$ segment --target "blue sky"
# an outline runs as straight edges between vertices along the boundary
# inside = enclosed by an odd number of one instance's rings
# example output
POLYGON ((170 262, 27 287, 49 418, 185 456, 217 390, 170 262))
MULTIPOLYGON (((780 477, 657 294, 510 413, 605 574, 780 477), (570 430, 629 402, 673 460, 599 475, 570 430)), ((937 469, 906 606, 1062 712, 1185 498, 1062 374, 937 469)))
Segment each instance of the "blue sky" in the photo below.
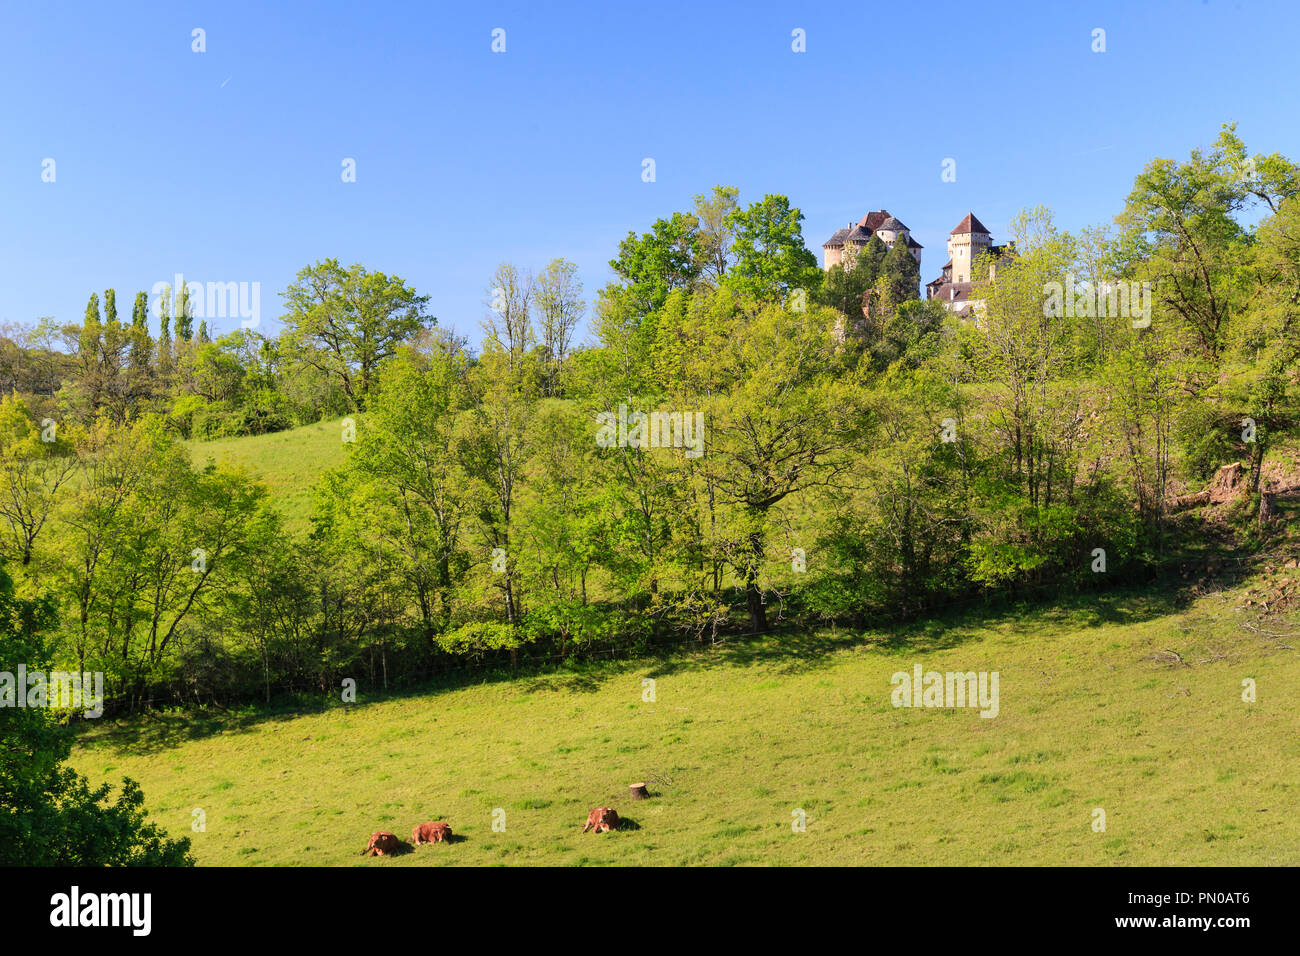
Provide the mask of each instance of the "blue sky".
POLYGON ((718 183, 737 185, 744 203, 780 191, 805 213, 805 237, 814 253, 836 227, 882 206, 901 218, 925 247, 922 280, 938 274, 947 232, 971 209, 1002 241, 1008 219, 1022 207, 1047 204, 1065 229, 1104 222, 1118 212, 1137 172, 1153 156, 1184 157, 1233 120, 1250 150, 1300 156, 1295 70, 1300 4, 1174 0, 1146 3, 666 3, 642 4, 223 3, 3 4, 0 13, 0 322, 79 321, 89 293, 115 287, 124 312, 134 294, 181 271, 192 282, 260 282, 264 327, 274 332, 282 291, 301 267, 328 256, 402 276, 430 297, 430 312, 477 344, 488 276, 503 258, 539 271, 553 256, 575 260, 590 296, 607 281, 618 241, 718 183), (342 159, 356 159, 357 182, 341 182, 342 159), (193 28, 206 30, 206 53, 191 52, 193 28), (492 30, 506 29, 506 53, 492 53, 492 30), (1092 53, 1092 30, 1106 30, 1106 53, 1092 53), (957 182, 941 181, 942 162, 956 159, 957 182), (790 50, 794 28, 806 31, 806 53, 790 50), (56 160, 56 182, 40 181, 45 158, 56 160), (656 160, 656 182, 640 178, 645 157, 656 160))

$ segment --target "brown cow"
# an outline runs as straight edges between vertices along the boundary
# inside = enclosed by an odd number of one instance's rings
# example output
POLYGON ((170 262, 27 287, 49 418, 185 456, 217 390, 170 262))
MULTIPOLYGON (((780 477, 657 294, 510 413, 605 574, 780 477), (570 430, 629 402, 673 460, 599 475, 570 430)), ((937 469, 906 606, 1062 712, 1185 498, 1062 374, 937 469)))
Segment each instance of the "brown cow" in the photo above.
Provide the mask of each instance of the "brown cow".
POLYGON ((590 811, 586 824, 581 832, 585 833, 589 830, 599 833, 619 829, 619 819, 615 809, 607 807, 598 807, 590 811))
POLYGON ((411 840, 413 844, 418 845, 425 843, 450 842, 452 835, 451 827, 444 822, 427 822, 416 826, 413 830, 411 840))
POLYGON ((366 849, 361 852, 361 856, 379 856, 392 855, 398 851, 402 845, 400 840, 392 833, 382 831, 373 833, 366 849))

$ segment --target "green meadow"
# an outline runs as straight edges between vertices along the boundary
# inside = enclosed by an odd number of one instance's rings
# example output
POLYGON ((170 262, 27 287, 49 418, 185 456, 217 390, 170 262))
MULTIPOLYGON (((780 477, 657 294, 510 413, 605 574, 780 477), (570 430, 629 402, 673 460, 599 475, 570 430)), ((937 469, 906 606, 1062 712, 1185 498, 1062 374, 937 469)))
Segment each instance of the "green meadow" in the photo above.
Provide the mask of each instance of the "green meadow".
POLYGON ((966 613, 905 628, 779 635, 664 657, 517 676, 481 676, 380 700, 359 687, 356 704, 325 703, 314 713, 247 712, 209 719, 172 715, 97 724, 83 736, 72 762, 94 781, 139 780, 155 817, 175 835, 189 835, 199 865, 982 865, 1294 865, 1300 862, 1300 720, 1295 703, 1300 661, 1278 622, 1258 617, 1245 584, 1181 596, 1132 592, 1078 596, 1051 607, 966 613), (890 677, 919 663, 927 670, 999 672, 999 714, 987 720, 975 709, 895 708, 890 677), (390 858, 360 858, 371 831, 390 830, 406 841, 415 823, 446 820, 459 839, 390 858), (580 834, 589 807, 612 805, 631 825, 613 834, 580 834), (631 801, 626 785, 649 780, 651 800, 631 801), (1243 702, 1243 680, 1256 681, 1257 700, 1243 702), (204 830, 193 831, 194 810, 203 811, 204 830), (806 830, 792 826, 801 809, 806 830))
POLYGON ((210 462, 219 466, 244 469, 266 485, 284 519, 286 529, 296 533, 304 533, 309 529, 313 503, 314 487, 322 472, 343 462, 347 449, 342 440, 342 419, 333 419, 284 431, 260 435, 189 443, 192 459, 197 467, 210 462))

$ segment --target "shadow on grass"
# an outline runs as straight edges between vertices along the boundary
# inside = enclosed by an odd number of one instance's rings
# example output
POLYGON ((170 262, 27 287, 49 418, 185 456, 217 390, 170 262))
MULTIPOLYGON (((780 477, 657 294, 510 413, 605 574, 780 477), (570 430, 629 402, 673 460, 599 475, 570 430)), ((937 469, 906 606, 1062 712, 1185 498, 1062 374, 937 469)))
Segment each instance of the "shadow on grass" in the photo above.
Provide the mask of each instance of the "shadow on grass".
MULTIPOLYGON (((453 832, 444 838, 441 844, 457 844, 467 841, 468 838, 462 834, 453 832)), ((435 847, 441 845, 437 843, 427 843, 420 846, 435 847)))
MULTIPOLYGON (((656 678, 698 669, 722 666, 775 665, 781 673, 795 674, 820 666, 829 655, 863 645, 884 653, 920 653, 957 647, 990 629, 1009 626, 1075 628, 1136 624, 1185 609, 1199 594, 1190 581, 1173 578, 1137 587, 1040 595, 1031 600, 1006 599, 939 608, 922 618, 867 628, 779 626, 765 635, 733 637, 716 645, 674 649, 621 660, 568 662, 515 670, 505 667, 450 672, 388 693, 369 691, 366 702, 349 704, 319 698, 293 697, 275 704, 219 713, 172 710, 97 722, 99 726, 82 733, 82 744, 107 747, 121 754, 146 755, 169 749, 179 744, 218 735, 239 734, 255 726, 286 722, 305 716, 345 710, 359 716, 373 705, 481 685, 513 682, 522 693, 594 693, 619 674, 651 665, 647 675, 656 678)), ((1251 571, 1244 562, 1236 568, 1236 578, 1251 571)))
POLYGON ((1185 582, 1164 581, 1120 589, 1060 593, 1021 600, 995 599, 940 608, 914 620, 893 622, 865 629, 830 626, 815 630, 797 629, 781 630, 759 637, 722 643, 713 654, 681 654, 660 659, 648 675, 656 678, 723 663, 736 666, 774 665, 780 674, 798 674, 820 666, 828 655, 862 645, 886 653, 921 653, 949 649, 985 635, 986 631, 1015 626, 1039 629, 1084 629, 1105 626, 1127 626, 1184 611, 1200 594, 1185 582))
MULTIPOLYGON (((399 848, 391 853, 384 854, 385 857, 394 857, 405 856, 413 853, 415 849, 413 845, 405 841, 399 841, 399 848)), ((368 859, 379 857, 372 857, 364 851, 360 855, 368 859)))

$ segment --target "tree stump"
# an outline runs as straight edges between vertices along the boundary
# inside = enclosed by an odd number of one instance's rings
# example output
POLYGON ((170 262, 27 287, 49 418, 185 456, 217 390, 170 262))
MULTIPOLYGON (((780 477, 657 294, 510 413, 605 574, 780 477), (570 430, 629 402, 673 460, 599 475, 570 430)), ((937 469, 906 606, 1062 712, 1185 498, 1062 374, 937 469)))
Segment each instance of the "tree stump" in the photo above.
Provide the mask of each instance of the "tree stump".
POLYGON ((629 789, 631 798, 641 800, 648 798, 647 787, 645 782, 629 784, 629 789))
POLYGON ((1258 522, 1260 527, 1265 527, 1272 521, 1276 513, 1275 497, 1274 494, 1267 491, 1262 491, 1260 497, 1260 505, 1258 517, 1258 522))

